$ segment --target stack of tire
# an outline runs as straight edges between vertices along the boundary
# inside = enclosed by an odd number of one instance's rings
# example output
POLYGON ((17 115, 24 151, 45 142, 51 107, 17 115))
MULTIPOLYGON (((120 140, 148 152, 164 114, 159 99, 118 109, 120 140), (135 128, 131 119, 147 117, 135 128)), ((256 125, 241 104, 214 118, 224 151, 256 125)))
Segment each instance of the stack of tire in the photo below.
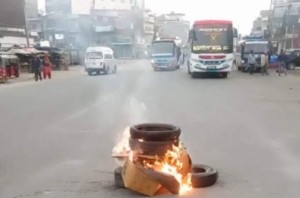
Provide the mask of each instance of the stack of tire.
MULTIPOLYGON (((135 125, 130 128, 130 135, 129 144, 130 148, 134 151, 138 151, 144 155, 149 155, 164 156, 168 150, 171 150, 174 145, 178 146, 180 142, 181 129, 177 126, 167 124, 153 123, 143 124, 135 125)), ((193 164, 191 172, 192 172, 192 184, 194 188, 201 188, 210 186, 216 183, 218 176, 218 172, 213 168, 209 166, 205 165, 197 165, 193 164)), ((123 189, 124 185, 121 173, 122 173, 122 167, 119 167, 114 171, 115 185, 123 189)))

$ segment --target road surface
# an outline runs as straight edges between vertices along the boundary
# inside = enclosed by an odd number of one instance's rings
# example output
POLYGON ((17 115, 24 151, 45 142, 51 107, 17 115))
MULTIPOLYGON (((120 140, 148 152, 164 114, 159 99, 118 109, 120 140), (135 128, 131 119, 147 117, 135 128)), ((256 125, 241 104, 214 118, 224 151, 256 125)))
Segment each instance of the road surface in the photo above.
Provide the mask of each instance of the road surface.
POLYGON ((72 76, 40 82, 29 82, 13 85, 0 85, 0 198, 63 198, 138 197, 135 193, 113 187, 113 169, 118 166, 111 157, 111 151, 126 127, 139 122, 163 122, 176 124, 182 127, 182 139, 188 148, 194 163, 202 163, 211 165, 219 170, 219 181, 214 187, 192 191, 185 197, 226 198, 267 198, 298 197, 300 185, 300 127, 299 123, 300 107, 300 76, 277 77, 274 73, 266 78, 258 74, 253 76, 235 72, 227 79, 191 79, 186 73, 185 68, 175 72, 153 72, 146 61, 136 61, 119 67, 117 75, 97 76, 88 76, 82 72, 72 76))

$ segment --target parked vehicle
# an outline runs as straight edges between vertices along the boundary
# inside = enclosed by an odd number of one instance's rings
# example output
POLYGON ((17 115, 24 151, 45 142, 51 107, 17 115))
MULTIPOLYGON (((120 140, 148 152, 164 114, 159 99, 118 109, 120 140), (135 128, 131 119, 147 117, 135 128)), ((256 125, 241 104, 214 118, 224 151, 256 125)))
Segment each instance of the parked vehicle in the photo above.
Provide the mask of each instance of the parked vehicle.
POLYGON ((101 72, 105 74, 114 73, 118 72, 117 71, 117 61, 115 58, 114 53, 112 49, 107 47, 89 47, 86 52, 85 59, 85 71, 90 75, 94 74, 95 72, 98 76, 101 72))
POLYGON ((288 60, 287 69, 292 70, 293 70, 297 67, 300 67, 300 49, 288 49, 290 50, 286 50, 286 55, 288 56, 288 60))
POLYGON ((4 83, 6 83, 8 79, 9 78, 13 76, 17 78, 20 74, 20 69, 19 58, 15 55, 10 54, 2 52, 0 55, 0 81, 4 83))

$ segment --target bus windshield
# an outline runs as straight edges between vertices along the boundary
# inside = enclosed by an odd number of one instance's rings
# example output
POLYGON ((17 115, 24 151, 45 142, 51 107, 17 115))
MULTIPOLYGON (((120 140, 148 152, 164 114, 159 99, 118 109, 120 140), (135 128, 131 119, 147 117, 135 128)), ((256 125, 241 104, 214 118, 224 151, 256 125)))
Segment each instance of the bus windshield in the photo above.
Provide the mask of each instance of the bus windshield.
POLYGON ((156 42, 152 43, 152 55, 166 55, 173 56, 174 54, 174 43, 172 42, 156 42))
POLYGON ((232 53, 233 51, 233 31, 230 25, 202 25, 194 28, 193 35, 192 48, 192 52, 195 53, 232 53))
POLYGON ((268 50, 268 43, 246 43, 244 49, 244 53, 248 54, 252 51, 257 54, 259 54, 266 53, 268 50))

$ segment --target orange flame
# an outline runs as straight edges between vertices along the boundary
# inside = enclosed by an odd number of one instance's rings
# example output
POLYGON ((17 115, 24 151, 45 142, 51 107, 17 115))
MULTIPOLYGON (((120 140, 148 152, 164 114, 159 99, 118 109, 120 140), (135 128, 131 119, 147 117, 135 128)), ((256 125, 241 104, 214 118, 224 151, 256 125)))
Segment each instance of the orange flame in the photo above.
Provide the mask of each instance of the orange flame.
POLYGON ((163 159, 158 159, 153 163, 155 164, 146 163, 145 166, 149 168, 153 168, 154 170, 158 171, 174 176, 177 181, 179 182, 180 186, 180 194, 184 194, 191 191, 192 189, 191 176, 190 172, 185 178, 180 171, 183 167, 183 163, 180 160, 181 153, 181 149, 179 147, 173 146, 173 150, 168 150, 163 159))

